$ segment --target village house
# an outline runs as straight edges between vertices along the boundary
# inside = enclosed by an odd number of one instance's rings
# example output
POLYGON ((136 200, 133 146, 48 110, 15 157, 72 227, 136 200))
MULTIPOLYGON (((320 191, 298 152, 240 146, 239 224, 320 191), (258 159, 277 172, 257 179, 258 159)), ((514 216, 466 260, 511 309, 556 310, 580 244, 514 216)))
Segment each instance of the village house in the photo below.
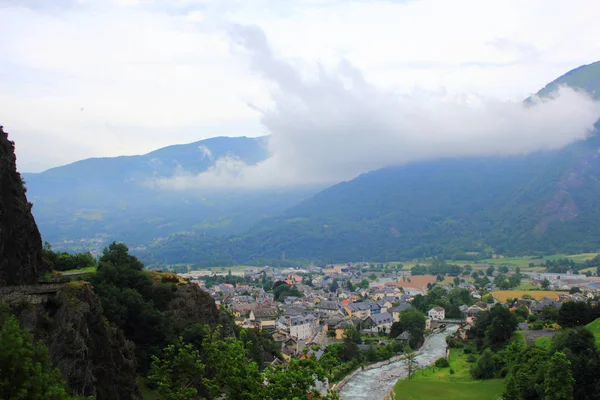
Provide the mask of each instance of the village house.
POLYGON ((289 320, 289 331, 291 336, 295 337, 299 340, 305 340, 309 339, 314 336, 317 330, 318 324, 317 319, 313 315, 309 314, 310 315, 291 317, 289 320))
POLYGON ((249 321, 256 322, 261 329, 270 330, 275 330, 275 322, 279 314, 279 310, 275 307, 266 307, 264 308, 258 308, 250 312, 249 321))
POLYGON ((394 321, 392 314, 388 313, 380 313, 372 315, 367 318, 362 322, 361 327, 363 331, 374 332, 380 332, 389 331, 394 321))
POLYGON ((434 320, 438 320, 440 321, 445 319, 445 312, 444 308, 440 307, 435 307, 431 309, 430 309, 428 313, 428 315, 429 319, 434 320))
POLYGON ((343 309, 346 314, 351 317, 356 317, 363 320, 371 315, 371 308, 369 303, 363 302, 353 303, 344 306, 343 309))
POLYGON ((321 313, 325 315, 333 315, 339 312, 341 308, 340 304, 335 301, 331 301, 323 300, 314 304, 314 310, 321 313))

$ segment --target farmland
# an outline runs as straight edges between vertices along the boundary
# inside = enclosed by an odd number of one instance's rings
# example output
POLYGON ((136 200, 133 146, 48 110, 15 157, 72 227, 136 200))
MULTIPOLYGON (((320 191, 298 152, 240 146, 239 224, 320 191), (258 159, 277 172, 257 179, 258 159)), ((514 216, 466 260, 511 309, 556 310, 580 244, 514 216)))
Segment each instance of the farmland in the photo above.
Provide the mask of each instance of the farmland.
POLYGON ((523 295, 527 295, 537 300, 541 299, 545 297, 549 297, 555 299, 559 294, 567 292, 554 291, 532 290, 504 290, 500 291, 495 291, 491 292, 492 296, 498 301, 503 302, 510 298, 514 299, 523 297, 523 295))

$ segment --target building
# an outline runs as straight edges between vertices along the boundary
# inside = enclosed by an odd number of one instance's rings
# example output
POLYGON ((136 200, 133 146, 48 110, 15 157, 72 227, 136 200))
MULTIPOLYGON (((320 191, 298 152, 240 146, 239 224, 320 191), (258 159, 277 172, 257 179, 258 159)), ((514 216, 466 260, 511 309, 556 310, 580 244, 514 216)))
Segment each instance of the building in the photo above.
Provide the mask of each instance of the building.
POLYGON ((388 313, 381 313, 377 314, 374 314, 368 317, 363 321, 361 325, 363 330, 372 332, 376 332, 389 331, 394 321, 392 314, 388 313))
POLYGON ((296 338, 299 340, 305 340, 309 339, 315 335, 317 328, 317 320, 314 316, 309 314, 310 315, 291 317, 289 320, 289 331, 291 336, 296 338))
POLYGON ((275 329, 275 322, 279 314, 279 310, 275 307, 265 307, 263 308, 258 308, 250 312, 249 320, 257 323, 261 329, 275 329))
POLYGON ((371 315, 371 305, 366 302, 360 302, 358 303, 352 303, 345 306, 344 310, 347 315, 351 317, 356 317, 363 320, 371 315))
POLYGON ((428 317, 432 320, 444 320, 445 318, 445 310, 441 307, 435 307, 431 309, 430 309, 428 313, 428 317))
POLYGON ((319 302, 314 305, 314 310, 323 314, 326 315, 330 316, 335 314, 339 311, 341 307, 339 303, 335 301, 328 301, 324 300, 319 302))

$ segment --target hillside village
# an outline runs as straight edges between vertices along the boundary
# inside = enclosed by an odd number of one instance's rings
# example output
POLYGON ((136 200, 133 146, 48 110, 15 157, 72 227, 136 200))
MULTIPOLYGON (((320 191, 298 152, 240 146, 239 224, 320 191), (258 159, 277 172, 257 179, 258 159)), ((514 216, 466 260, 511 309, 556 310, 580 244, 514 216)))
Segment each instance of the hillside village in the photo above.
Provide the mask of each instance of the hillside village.
MULTIPOLYGON (((455 310, 448 310, 438 306, 426 310, 426 333, 449 324, 459 324, 468 330, 478 313, 490 309, 495 303, 502 303, 513 310, 517 307, 526 307, 528 314, 539 315, 548 307, 558 309, 567 301, 596 301, 600 293, 598 277, 571 273, 528 272, 519 276, 521 282, 533 288, 564 291, 537 299, 525 294, 521 299, 490 295, 498 292, 498 276, 505 280, 504 275, 488 270, 485 278, 467 279, 469 270, 455 276, 411 275, 410 270, 363 263, 323 267, 312 265, 304 269, 279 269, 266 266, 262 268, 249 267, 242 271, 194 271, 180 275, 208 291, 219 308, 229 311, 235 318, 235 324, 245 328, 256 328, 267 331, 280 343, 283 358, 299 356, 306 352, 319 356, 326 345, 343 341, 347 328, 354 328, 364 337, 373 337, 380 341, 393 340, 406 344, 410 338, 410 332, 404 332, 393 338, 388 337, 394 323, 399 323, 401 312, 412 308, 416 296, 422 297, 436 287, 449 292, 454 288, 467 289, 471 298, 455 310)), ((527 330, 531 328, 538 330, 545 327, 525 322, 519 325, 520 329, 527 330)))

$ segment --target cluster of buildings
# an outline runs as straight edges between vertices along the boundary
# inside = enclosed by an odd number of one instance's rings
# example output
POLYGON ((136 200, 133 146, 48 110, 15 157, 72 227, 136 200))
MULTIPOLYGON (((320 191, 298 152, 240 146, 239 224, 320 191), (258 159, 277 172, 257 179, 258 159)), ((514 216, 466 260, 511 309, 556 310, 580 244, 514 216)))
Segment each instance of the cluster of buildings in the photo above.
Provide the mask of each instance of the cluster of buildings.
POLYGON ((549 283, 547 287, 550 290, 570 290, 577 287, 581 292, 592 293, 599 292, 600 278, 581 274, 561 273, 554 273, 540 272, 538 273, 530 273, 530 285, 542 287, 545 283, 549 283))
MULTIPOLYGON (((246 328, 257 328, 269 331, 277 342, 281 343, 283 355, 290 356, 301 353, 304 347, 315 347, 311 344, 317 344, 323 347, 328 343, 343 340, 345 330, 352 327, 366 334, 384 334, 390 331, 393 323, 399 321, 401 312, 411 307, 410 303, 414 293, 424 293, 418 289, 404 288, 396 284, 398 277, 379 273, 376 281, 369 280, 369 285, 364 285, 365 275, 358 266, 333 266, 326 268, 311 266, 304 270, 280 270, 267 267, 261 268, 248 268, 244 271, 231 272, 235 275, 252 278, 269 278, 275 282, 280 281, 297 288, 302 296, 287 296, 276 301, 273 293, 267 292, 257 285, 239 283, 235 285, 224 283, 205 288, 214 299, 218 307, 226 309, 234 315, 236 324, 246 328), (310 271, 312 279, 308 282, 306 276, 310 271)), ((203 287, 206 271, 183 275, 203 287)), ((445 310, 437 307, 429 311, 429 319, 444 320, 445 310)))

